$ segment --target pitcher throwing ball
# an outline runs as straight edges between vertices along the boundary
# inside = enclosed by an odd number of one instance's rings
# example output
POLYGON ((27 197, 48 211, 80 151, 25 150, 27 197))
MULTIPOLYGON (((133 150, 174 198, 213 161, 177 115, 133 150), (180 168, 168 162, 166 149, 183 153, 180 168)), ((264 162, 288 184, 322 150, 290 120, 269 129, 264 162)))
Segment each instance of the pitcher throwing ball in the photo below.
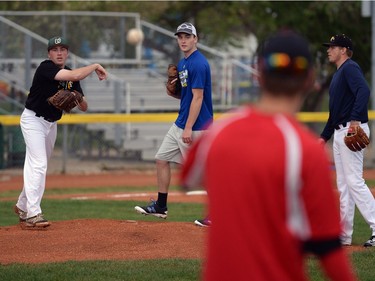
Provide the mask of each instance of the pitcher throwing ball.
MULTIPOLYGON (((47 45, 48 59, 42 62, 36 70, 30 91, 25 104, 25 108, 21 116, 20 124, 22 132, 26 145, 26 150, 23 175, 24 182, 22 191, 14 208, 15 213, 18 215, 21 227, 25 229, 35 229, 48 227, 50 223, 44 216, 41 209, 41 203, 45 188, 48 161, 53 151, 57 133, 57 121, 62 118, 63 110, 51 101, 51 97, 58 93, 69 95, 73 93, 77 100, 73 101, 75 106, 82 111, 86 111, 88 106, 79 81, 85 78, 93 72, 95 72, 100 80, 107 79, 107 72, 100 64, 94 64, 72 70, 65 65, 69 52, 69 46, 67 40, 62 37, 54 37, 49 40, 47 45)), ((65 110, 70 111, 71 107, 64 107, 65 110)))

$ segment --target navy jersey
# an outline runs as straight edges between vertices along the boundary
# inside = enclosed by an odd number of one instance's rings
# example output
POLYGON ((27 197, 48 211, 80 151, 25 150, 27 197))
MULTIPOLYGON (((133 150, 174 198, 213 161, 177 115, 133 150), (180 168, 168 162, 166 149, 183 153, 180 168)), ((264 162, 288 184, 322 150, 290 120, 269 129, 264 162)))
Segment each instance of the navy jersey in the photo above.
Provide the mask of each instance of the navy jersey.
POLYGON ((205 129, 208 125, 212 123, 213 117, 212 95, 211 84, 211 78, 210 67, 205 57, 196 49, 188 58, 184 58, 179 62, 178 67, 179 78, 180 78, 182 88, 181 93, 180 108, 178 117, 175 123, 179 128, 184 129, 189 115, 190 106, 193 96, 192 89, 203 89, 203 100, 201 109, 198 117, 193 127, 193 131, 205 129))
POLYGON ((368 122, 368 103, 370 95, 370 90, 358 64, 349 58, 339 67, 334 75, 330 85, 329 94, 329 117, 326 125, 321 135, 326 141, 330 139, 334 131, 335 127, 341 124, 345 124, 350 121, 359 121, 362 123, 368 122))
MULTIPOLYGON (((48 103, 47 99, 56 93, 59 89, 76 90, 83 94, 79 81, 58 81, 54 79, 55 75, 62 69, 56 65, 50 60, 45 60, 40 64, 36 70, 30 90, 30 92, 27 98, 25 105, 26 108, 34 111, 39 115, 49 119, 57 121, 62 118, 62 111, 53 106, 48 103)), ((65 69, 71 69, 65 65, 65 69)))

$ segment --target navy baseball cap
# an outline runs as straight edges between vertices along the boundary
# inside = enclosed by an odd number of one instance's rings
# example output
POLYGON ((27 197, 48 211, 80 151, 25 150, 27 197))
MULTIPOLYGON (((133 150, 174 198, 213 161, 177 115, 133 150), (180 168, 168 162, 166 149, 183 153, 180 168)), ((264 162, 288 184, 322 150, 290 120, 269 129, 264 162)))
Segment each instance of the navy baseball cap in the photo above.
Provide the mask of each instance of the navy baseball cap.
POLYGON ((353 48, 352 41, 349 37, 344 34, 339 34, 341 35, 335 35, 330 38, 330 42, 321 44, 326 47, 336 46, 343 47, 344 47, 352 51, 353 51, 353 48))
POLYGON ((282 30, 272 35, 267 39, 264 42, 260 47, 259 53, 259 66, 262 72, 280 74, 298 74, 307 73, 309 69, 313 67, 313 61, 308 42, 304 37, 291 30, 282 30))
POLYGON ((197 36, 197 32, 196 29, 193 24, 186 22, 178 26, 176 31, 174 35, 176 35, 180 33, 184 33, 189 34, 196 36, 197 36))
POLYGON ((48 51, 52 49, 53 47, 58 46, 62 46, 68 49, 69 49, 69 46, 67 41, 64 37, 56 36, 58 37, 54 37, 50 39, 49 38, 48 45, 48 51))

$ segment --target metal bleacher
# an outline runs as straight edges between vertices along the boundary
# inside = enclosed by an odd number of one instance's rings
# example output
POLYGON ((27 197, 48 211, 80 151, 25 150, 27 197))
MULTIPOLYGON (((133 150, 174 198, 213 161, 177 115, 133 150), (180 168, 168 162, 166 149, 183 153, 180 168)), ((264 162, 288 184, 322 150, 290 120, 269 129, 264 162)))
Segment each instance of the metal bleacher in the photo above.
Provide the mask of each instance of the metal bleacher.
MULTIPOLYGON (((126 112, 127 104, 131 103, 131 113, 154 112, 174 112, 178 111, 180 101, 168 96, 165 91, 164 80, 165 78, 146 68, 139 69, 108 69, 110 73, 125 80, 128 86, 129 98, 126 97, 126 91, 117 99, 113 94, 113 85, 109 87, 103 88, 98 80, 94 76, 86 79, 83 86, 88 101, 89 107, 88 112, 106 112, 113 113, 115 106, 119 112, 126 112)), ((158 147, 171 124, 167 123, 149 123, 105 124, 95 123, 93 124, 87 124, 87 129, 101 133, 105 141, 113 142, 116 147, 121 147, 125 157, 132 158, 145 161, 152 160, 158 147)))
MULTIPOLYGON (((179 107, 179 101, 167 96, 164 85, 166 80, 165 77, 154 71, 148 68, 119 68, 117 69, 108 69, 109 72, 119 78, 124 80, 129 86, 131 110, 133 112, 156 112, 177 111, 179 107)), ((104 98, 96 96, 93 102, 94 110, 102 110, 103 105, 96 107, 95 103, 104 98)), ((122 105, 125 112, 126 107, 126 93, 124 93, 122 105)), ((93 81, 89 82, 90 87, 95 87, 96 83, 93 81)), ((113 111, 113 104, 112 109, 113 111)))
MULTIPOLYGON (((12 65, 12 73, 6 69, 2 70, 3 74, 9 78, 6 82, 21 90, 26 95, 30 85, 32 77, 38 64, 46 58, 45 48, 48 36, 59 31, 44 25, 42 29, 29 30, 36 16, 50 17, 53 22, 57 17, 61 17, 61 22, 65 23, 61 30, 61 34, 75 32, 76 21, 70 26, 70 19, 92 20, 92 25, 96 22, 94 18, 99 17, 105 17, 113 21, 113 31, 102 30, 103 36, 113 36, 105 42, 120 42, 120 52, 114 52, 109 56, 103 57, 96 50, 92 51, 88 57, 81 57, 73 52, 83 46, 73 44, 68 63, 70 67, 75 68, 95 62, 100 63, 106 68, 110 75, 106 81, 99 81, 94 73, 80 82, 89 104, 88 113, 152 113, 177 112, 179 108, 179 100, 170 97, 165 93, 166 70, 169 63, 176 62, 181 56, 175 41, 174 33, 147 22, 140 20, 140 15, 131 13, 119 13, 71 11, 36 11, 20 12, 0 11, 0 22, 3 42, 0 46, 0 66, 12 65), (144 34, 144 42, 135 46, 128 45, 121 35, 125 33, 130 21, 132 26, 142 30, 144 34), (13 46, 6 46, 12 42, 19 42, 15 46, 20 49, 15 50, 13 46), (134 55, 130 58, 125 49, 134 55)), ((84 125, 84 129, 87 133, 89 142, 96 139, 115 149, 116 155, 120 157, 127 156, 143 160, 152 160, 160 143, 171 124, 167 123, 118 123, 114 124, 90 123, 84 125)), ((212 70, 214 110, 224 110, 230 108, 235 102, 233 98, 240 82, 233 80, 237 71, 242 73, 246 80, 252 75, 254 70, 238 61, 231 59, 229 54, 221 52, 199 43, 198 47, 209 60, 212 70)), ((90 38, 90 30, 80 29, 78 35, 81 39, 90 38)), ((114 46, 106 45, 106 54, 114 46)))

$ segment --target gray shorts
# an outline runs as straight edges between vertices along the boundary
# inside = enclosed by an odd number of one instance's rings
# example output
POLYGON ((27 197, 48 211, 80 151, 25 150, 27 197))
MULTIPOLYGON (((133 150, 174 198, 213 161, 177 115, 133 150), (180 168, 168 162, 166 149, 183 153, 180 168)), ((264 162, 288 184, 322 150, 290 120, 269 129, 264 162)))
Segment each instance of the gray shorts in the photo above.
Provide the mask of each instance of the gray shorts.
MULTIPOLYGON (((163 141, 158 151, 155 156, 155 159, 160 160, 182 164, 184 158, 186 154, 188 149, 190 148, 191 144, 187 144, 182 141, 182 137, 183 129, 179 128, 174 123, 170 128, 163 140, 163 141)), ((192 136, 193 140, 200 136, 203 131, 194 131, 192 136)))

